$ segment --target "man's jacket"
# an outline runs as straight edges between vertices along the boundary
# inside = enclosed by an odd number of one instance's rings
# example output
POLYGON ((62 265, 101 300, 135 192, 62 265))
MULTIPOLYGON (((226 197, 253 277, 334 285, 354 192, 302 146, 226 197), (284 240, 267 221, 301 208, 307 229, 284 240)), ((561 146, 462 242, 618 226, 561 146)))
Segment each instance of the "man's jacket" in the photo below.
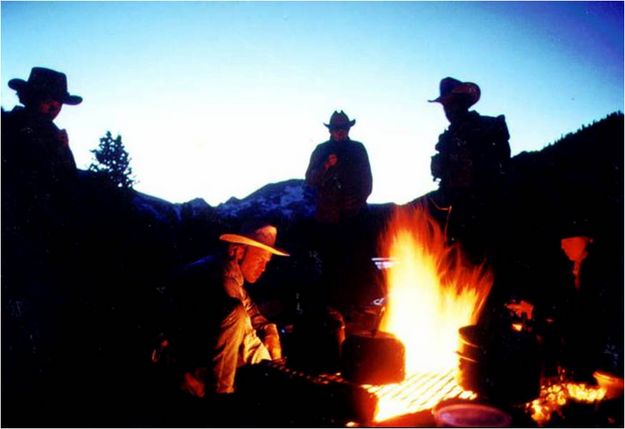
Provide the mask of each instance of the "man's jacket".
POLYGON ((505 173, 510 156, 509 134, 504 115, 496 117, 483 116, 472 110, 463 118, 451 124, 447 130, 439 136, 435 149, 439 152, 432 157, 431 170, 433 177, 441 180, 441 189, 462 188, 487 185, 489 181, 497 180, 505 173))
POLYGON ((261 313, 244 289, 244 280, 237 263, 220 257, 208 256, 186 266, 175 274, 170 294, 173 317, 169 322, 170 329, 167 335, 171 340, 178 373, 189 372, 206 384, 207 390, 219 393, 233 392, 235 372, 240 365, 256 363, 264 359, 270 359, 269 353, 261 340, 271 335, 278 335, 276 325, 269 322, 261 313), (240 328, 227 329, 235 325, 240 328))
POLYGON ((16 107, 10 112, 2 112, 2 161, 3 179, 18 181, 29 190, 36 191, 48 191, 48 187, 62 186, 75 177, 77 171, 73 155, 66 141, 61 136, 62 132, 52 121, 42 120, 31 115, 22 107, 16 107))
POLYGON ((319 221, 334 223, 357 214, 366 206, 366 201, 372 190, 372 175, 367 152, 363 144, 359 142, 350 140, 339 142, 330 140, 317 146, 313 152, 305 175, 306 181, 316 191, 317 205, 316 217, 319 221), (330 154, 335 154, 338 160, 337 164, 324 171, 323 166, 330 154))

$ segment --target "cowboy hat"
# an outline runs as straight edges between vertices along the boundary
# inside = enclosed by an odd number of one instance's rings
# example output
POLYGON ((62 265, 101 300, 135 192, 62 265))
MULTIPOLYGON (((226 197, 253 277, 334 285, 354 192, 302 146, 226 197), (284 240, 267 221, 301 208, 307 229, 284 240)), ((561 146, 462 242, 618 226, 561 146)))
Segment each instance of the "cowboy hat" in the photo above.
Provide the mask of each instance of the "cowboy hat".
POLYGON ((329 124, 323 124, 330 129, 345 128, 349 128, 355 124, 356 120, 349 120, 348 116, 342 111, 335 111, 332 115, 330 119, 329 124))
POLYGON ((481 92, 479 87, 477 84, 470 82, 462 82, 456 79, 450 77, 446 77, 440 81, 440 95, 435 99, 427 101, 432 102, 438 102, 444 105, 452 99, 458 96, 465 96, 470 106, 476 103, 480 98, 481 92))
POLYGON ((31 93, 47 95, 64 104, 72 105, 76 105, 82 102, 82 97, 75 95, 70 95, 67 90, 67 79, 65 74, 49 69, 41 67, 33 67, 27 81, 17 78, 9 80, 8 85, 10 88, 15 90, 19 93, 31 93))
POLYGON ((277 228, 274 226, 266 224, 266 225, 248 232, 243 232, 240 234, 234 234, 230 233, 222 234, 219 238, 220 240, 231 243, 247 245, 259 248, 267 251, 273 254, 281 256, 290 256, 288 253, 275 247, 275 244, 277 236, 277 228))

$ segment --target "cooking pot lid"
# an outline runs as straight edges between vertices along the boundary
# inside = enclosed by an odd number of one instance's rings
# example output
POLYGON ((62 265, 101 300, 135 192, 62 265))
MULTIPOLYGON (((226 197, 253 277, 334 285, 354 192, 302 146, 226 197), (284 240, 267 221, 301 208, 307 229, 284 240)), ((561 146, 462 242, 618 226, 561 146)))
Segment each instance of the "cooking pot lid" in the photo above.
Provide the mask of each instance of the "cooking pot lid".
POLYGON ((438 426, 449 427, 509 427, 512 421, 511 416, 498 408, 482 404, 468 403, 461 403, 442 407, 434 411, 434 417, 438 426))

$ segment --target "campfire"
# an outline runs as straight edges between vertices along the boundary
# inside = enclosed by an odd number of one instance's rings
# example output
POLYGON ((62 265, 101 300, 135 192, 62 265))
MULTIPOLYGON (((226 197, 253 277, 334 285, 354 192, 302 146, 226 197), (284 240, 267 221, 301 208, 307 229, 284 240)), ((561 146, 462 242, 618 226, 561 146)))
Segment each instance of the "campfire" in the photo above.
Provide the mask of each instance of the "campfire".
MULTIPOLYGON (((476 399, 478 395, 459 386, 458 345, 460 328, 475 325, 494 281, 487 266, 470 264, 458 246, 448 245, 443 231, 422 205, 414 208, 400 208, 394 213, 380 243, 383 265, 377 264, 384 271, 387 290, 387 306, 379 330, 394 335, 405 347, 406 378, 401 383, 363 386, 378 398, 378 406, 374 420, 379 422, 433 408, 442 401, 449 399, 476 399)), ((544 379, 538 397, 525 404, 525 412, 541 427, 568 402, 595 404, 603 400, 607 390, 603 387, 575 383, 562 376, 558 381, 544 379)), ((523 302, 509 305, 518 313, 525 313, 528 320, 532 319, 532 306, 523 302)), ((512 323, 511 330, 518 332, 523 331, 523 325, 512 323)))
POLYGON ((411 208, 398 208, 393 216, 380 243, 380 252, 394 262, 384 270, 387 290, 387 307, 379 330, 392 334, 402 342, 405 348, 406 377, 403 382, 384 386, 365 386, 378 397, 378 409, 375 420, 379 421, 429 408, 444 399, 455 397, 471 398, 476 396, 470 392, 465 392, 456 384, 458 333, 459 328, 475 323, 492 285, 492 277, 486 266, 470 264, 458 246, 448 246, 443 231, 422 206, 411 208))
MULTIPOLYGON (((526 324, 534 318, 532 305, 522 300, 506 304, 506 309, 521 317, 505 319, 509 323, 497 325, 505 334, 485 334, 478 329, 478 320, 493 283, 493 277, 487 266, 470 264, 458 246, 447 244, 445 234, 424 207, 398 208, 391 218, 380 242, 379 257, 373 260, 384 275, 386 288, 384 312, 377 329, 353 330, 341 345, 341 372, 313 375, 296 367, 290 368, 269 361, 240 369, 240 392, 249 392, 255 404, 259 404, 257 394, 259 386, 271 393, 265 396, 285 405, 283 420, 289 424, 310 419, 319 426, 401 425, 414 426, 413 419, 422 419, 429 409, 436 421, 436 411, 462 406, 481 419, 476 410, 491 413, 484 418, 510 422, 512 411, 518 419, 532 419, 540 427, 559 415, 566 416, 566 404, 598 404, 607 397, 606 388, 572 382, 564 371, 554 381, 541 373, 541 358, 535 346, 535 335, 526 324), (473 365, 472 358, 479 359, 487 354, 496 358, 473 365), (498 404, 509 404, 502 410, 486 405, 494 398, 498 404), (310 404, 315 404, 314 417, 310 412, 310 404), (480 381, 472 384, 466 380, 480 381)), ((601 382, 611 388, 613 397, 622 397, 622 379, 599 374, 601 382)))

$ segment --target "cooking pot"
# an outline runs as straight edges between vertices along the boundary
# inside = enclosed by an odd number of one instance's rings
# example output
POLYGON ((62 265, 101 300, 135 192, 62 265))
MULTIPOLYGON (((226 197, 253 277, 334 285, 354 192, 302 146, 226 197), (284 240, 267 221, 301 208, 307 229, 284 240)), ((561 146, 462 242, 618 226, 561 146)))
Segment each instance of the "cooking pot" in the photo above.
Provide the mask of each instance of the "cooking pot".
POLYGON ((460 386, 494 402, 509 404, 515 404, 527 402, 539 396, 542 365, 541 352, 536 338, 533 334, 526 332, 507 331, 487 332, 474 325, 470 325, 459 329, 458 372, 457 380, 460 386))
POLYGON ((364 331, 353 333, 347 337, 342 346, 341 361, 342 375, 347 380, 359 384, 372 384, 377 385, 402 382, 405 376, 405 349, 402 343, 391 334, 379 331, 375 332, 364 331))

